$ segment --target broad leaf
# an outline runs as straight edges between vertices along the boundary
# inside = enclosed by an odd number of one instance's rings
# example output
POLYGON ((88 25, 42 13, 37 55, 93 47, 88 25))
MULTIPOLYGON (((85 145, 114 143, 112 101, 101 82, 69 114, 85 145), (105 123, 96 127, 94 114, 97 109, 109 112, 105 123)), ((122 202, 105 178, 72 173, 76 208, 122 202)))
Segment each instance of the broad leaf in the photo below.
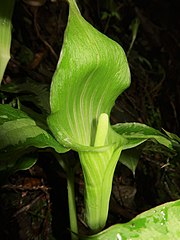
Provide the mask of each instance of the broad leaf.
POLYGON ((139 145, 148 139, 154 139, 159 143, 169 148, 172 148, 172 144, 168 137, 167 137, 159 131, 155 129, 144 124, 138 123, 120 123, 115 125, 114 124, 113 128, 115 131, 127 140, 128 141, 124 144, 123 149, 127 149, 138 146, 139 145))
POLYGON ((37 162, 38 158, 37 156, 31 154, 30 156, 30 154, 26 156, 25 154, 22 158, 17 159, 19 160, 17 161, 16 161, 14 166, 12 170, 14 171, 12 172, 20 170, 25 170, 29 169, 37 162))
POLYGON ((25 152, 25 150, 17 150, 17 148, 9 148, 7 152, 2 154, 0 149, 0 183, 5 183, 10 175, 15 172, 21 170, 25 170, 29 169, 37 162, 38 158, 37 154, 31 151, 34 149, 27 149, 29 150, 25 152))
POLYGON ((0 165, 0 169, 3 170, 14 166, 14 161, 24 154, 23 153, 27 152, 27 149, 34 147, 38 148, 42 148, 51 147, 56 151, 60 153, 65 152, 68 150, 62 146, 47 132, 35 124, 37 123, 29 117, 23 112, 17 109, 12 108, 8 105, 2 105, 1 103, 0 108, 0 165))
POLYGON ((149 210, 137 216, 129 222, 124 224, 117 224, 96 235, 88 237, 80 237, 80 240, 131 240, 144 240, 148 239, 153 240, 169 240, 171 239, 176 240, 180 240, 180 229, 179 225, 180 221, 180 200, 175 201, 164 204, 149 210))
POLYGON ((169 135, 169 138, 173 140, 174 141, 175 141, 180 144, 180 137, 173 133, 171 133, 163 129, 164 131, 167 135, 168 137, 169 135))
POLYGON ((140 151, 137 148, 133 149, 135 148, 131 149, 130 149, 122 151, 122 153, 121 153, 119 161, 124 165, 130 169, 133 173, 135 176, 135 172, 139 159, 140 155, 140 151))
POLYGON ((113 129, 119 134, 127 140, 126 142, 123 146, 124 151, 122 153, 120 157, 120 162, 124 164, 126 166, 135 174, 135 170, 137 166, 139 158, 139 152, 135 149, 130 149, 136 147, 144 142, 149 139, 154 140, 155 140, 159 143, 169 148, 172 148, 172 144, 168 137, 167 137, 159 131, 155 129, 144 124, 138 123, 120 123, 113 126, 113 129))

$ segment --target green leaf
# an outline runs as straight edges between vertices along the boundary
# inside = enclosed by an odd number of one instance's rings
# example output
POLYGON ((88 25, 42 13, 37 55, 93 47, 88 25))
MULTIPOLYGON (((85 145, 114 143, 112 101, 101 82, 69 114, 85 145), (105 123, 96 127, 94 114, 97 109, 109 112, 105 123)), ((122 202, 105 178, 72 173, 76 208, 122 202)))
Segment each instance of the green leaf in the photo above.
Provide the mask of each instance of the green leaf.
POLYGON ((122 153, 121 153, 119 161, 124 165, 130 169, 133 173, 135 176, 135 171, 139 160, 140 154, 140 153, 137 149, 137 148, 133 149, 130 149, 122 151, 122 153))
POLYGON ((14 162, 14 166, 12 170, 13 172, 16 171, 21 170, 25 170, 29 169, 36 163, 38 159, 37 156, 31 155, 25 155, 23 156, 16 161, 14 162))
POLYGON ((180 230, 179 226, 180 220, 180 200, 177 201, 166 203, 151 209, 137 216, 129 222, 124 224, 117 224, 107 229, 96 235, 87 237, 80 237, 80 240, 131 240, 129 239, 136 240, 134 239, 141 240, 147 240, 145 239, 154 240, 169 240, 171 239, 176 240, 180 240, 180 230))
POLYGON ((38 126, 37 126, 35 121, 33 120, 20 110, 12 108, 8 105, 2 105, 1 103, 0 108, 0 155, 2 160, 6 154, 12 152, 12 156, 16 153, 13 153, 15 149, 19 152, 25 151, 27 148, 32 147, 43 148, 50 147, 54 149, 59 153, 68 151, 68 149, 62 146, 47 132, 38 126))
POLYGON ((15 82, 0 86, 2 91, 11 93, 18 94, 18 98, 20 101, 21 102, 25 101, 26 102, 31 103, 36 107, 38 108, 39 112, 41 112, 46 116, 50 113, 49 98, 49 85, 47 84, 37 82, 27 78, 28 79, 23 79, 23 82, 15 82))
POLYGON ((132 38, 131 43, 129 48, 128 53, 129 54, 133 46, 136 39, 140 23, 140 20, 137 18, 135 18, 131 23, 130 28, 132 32, 132 38))
POLYGON ((25 170, 29 169, 37 162, 38 158, 38 157, 37 153, 31 153, 32 149, 28 151, 20 151, 15 148, 12 148, 7 150, 9 151, 4 154, 1 154, 1 149, 0 152, 0 183, 2 183, 6 182, 9 175, 17 171, 21 170, 25 170))
POLYGON ((4 1, 0 1, 0 85, 8 62, 10 58, 10 54, 11 38, 11 19, 14 6, 14 0, 8 0, 4 1))
POLYGON ((9 174, 9 172, 14 172, 16 170, 22 170, 20 169, 15 168, 15 166, 20 160, 21 158, 22 160, 25 155, 31 154, 32 150, 33 151, 35 150, 32 148, 24 148, 20 146, 19 148, 16 146, 9 146, 9 147, 4 149, 0 149, 0 169, 1 173, 3 171, 7 173, 5 174, 9 174))
POLYGON ((180 143, 180 137, 173 133, 171 133, 163 129, 163 130, 167 135, 168 137, 174 141, 177 141, 175 142, 180 143))
POLYGON ((113 128, 115 131, 127 140, 128 141, 124 144, 123 149, 127 149, 138 146, 139 145, 145 141, 149 139, 154 139, 159 143, 171 149, 172 149, 172 144, 168 137, 163 134, 159 131, 155 129, 144 124, 138 123, 121 123, 114 125, 113 128))

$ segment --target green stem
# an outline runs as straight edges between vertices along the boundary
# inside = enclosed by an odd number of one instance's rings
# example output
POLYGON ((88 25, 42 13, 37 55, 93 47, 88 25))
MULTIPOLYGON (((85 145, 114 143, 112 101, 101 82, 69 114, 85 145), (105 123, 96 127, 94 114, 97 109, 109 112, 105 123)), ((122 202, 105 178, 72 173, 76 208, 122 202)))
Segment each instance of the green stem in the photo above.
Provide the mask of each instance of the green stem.
POLYGON ((11 23, 11 19, 14 7, 14 0, 8 0, 4 1, 0 1, 0 85, 8 62, 10 58, 10 54, 11 36, 11 27, 12 29, 11 23))
POLYGON ((74 174, 73 170, 69 169, 67 173, 68 174, 67 179, 68 196, 69 214, 70 222, 71 236, 71 240, 77 240, 79 239, 77 234, 78 234, 77 218, 76 209, 75 198, 74 181, 74 174))
POLYGON ((78 232, 77 217, 76 210, 75 197, 74 180, 74 176, 75 170, 77 166, 78 165, 73 162, 72 164, 72 158, 71 161, 71 165, 69 160, 64 157, 63 159, 61 155, 54 152, 54 154, 59 163, 66 173, 67 175, 67 182, 68 198, 69 214, 70 224, 71 236, 71 240, 78 240, 78 232))

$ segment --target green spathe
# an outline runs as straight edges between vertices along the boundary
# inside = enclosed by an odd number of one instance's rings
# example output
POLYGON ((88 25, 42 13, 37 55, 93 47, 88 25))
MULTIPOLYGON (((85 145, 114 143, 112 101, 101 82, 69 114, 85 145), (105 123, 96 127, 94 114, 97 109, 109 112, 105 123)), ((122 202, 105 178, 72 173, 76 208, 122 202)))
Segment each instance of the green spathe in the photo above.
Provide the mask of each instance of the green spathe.
POLYGON ((101 113, 106 113, 109 115, 111 110, 118 95, 122 93, 130 84, 130 75, 127 60, 123 50, 118 44, 93 28, 80 14, 79 10, 74 5, 74 1, 69 1, 70 3, 69 18, 65 33, 63 46, 60 57, 51 87, 51 94, 50 98, 51 104, 51 114, 48 119, 48 122, 51 129, 58 141, 66 146, 77 149, 79 145, 86 146, 94 146, 97 122, 101 113))

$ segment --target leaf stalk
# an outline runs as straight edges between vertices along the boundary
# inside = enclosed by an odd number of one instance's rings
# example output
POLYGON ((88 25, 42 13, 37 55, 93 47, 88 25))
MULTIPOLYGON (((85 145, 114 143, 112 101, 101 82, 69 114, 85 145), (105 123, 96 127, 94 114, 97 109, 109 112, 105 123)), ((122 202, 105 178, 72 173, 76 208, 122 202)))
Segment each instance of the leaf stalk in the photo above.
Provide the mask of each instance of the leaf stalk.
POLYGON ((70 168, 67 172, 67 182, 68 196, 69 214, 70 222, 71 236, 71 240, 78 240, 79 238, 77 234, 78 234, 77 216, 76 211, 75 195, 74 182, 74 171, 71 169, 70 168))

